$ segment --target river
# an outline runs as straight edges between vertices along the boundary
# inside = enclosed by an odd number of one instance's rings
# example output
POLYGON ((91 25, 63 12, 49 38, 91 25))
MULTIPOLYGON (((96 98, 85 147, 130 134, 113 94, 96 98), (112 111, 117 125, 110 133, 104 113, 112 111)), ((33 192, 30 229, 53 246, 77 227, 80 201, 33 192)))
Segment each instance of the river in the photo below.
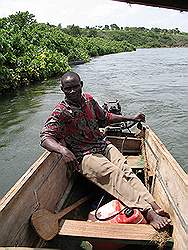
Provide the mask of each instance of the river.
MULTIPOLYGON (((154 49, 139 49, 134 52, 114 54, 94 58, 88 63, 76 66, 72 69, 80 74, 84 83, 84 90, 93 94, 95 98, 101 105, 105 101, 118 99, 123 107, 123 113, 128 114, 134 114, 138 112, 142 112, 146 114, 147 122, 157 134, 183 168, 188 172, 188 97, 188 48, 156 48, 154 49)), ((3 196, 10 188, 23 174, 36 159, 40 156, 43 151, 39 144, 39 133, 42 126, 48 115, 56 103, 63 99, 63 95, 59 89, 59 79, 52 79, 17 92, 4 97, 0 96, 0 112, 1 114, 0 127, 0 196, 3 196)))

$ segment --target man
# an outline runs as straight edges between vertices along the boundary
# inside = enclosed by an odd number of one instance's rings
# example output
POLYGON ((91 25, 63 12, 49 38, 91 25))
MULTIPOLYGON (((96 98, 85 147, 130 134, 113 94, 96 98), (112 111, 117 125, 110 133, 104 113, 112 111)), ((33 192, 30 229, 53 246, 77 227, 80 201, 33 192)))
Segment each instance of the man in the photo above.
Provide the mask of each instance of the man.
POLYGON ((56 106, 52 113, 46 122, 41 132, 41 145, 48 150, 59 153, 63 156, 64 160, 67 165, 72 164, 85 176, 128 206, 140 208, 146 215, 148 221, 155 229, 160 229, 166 226, 171 222, 167 215, 156 203, 151 195, 142 183, 127 165, 123 156, 111 143, 106 141, 99 129, 100 126, 105 126, 111 123, 121 122, 129 120, 134 121, 145 121, 144 113, 133 116, 125 116, 113 114, 102 109, 90 94, 82 93, 83 83, 77 73, 73 72, 66 72, 61 79, 61 89, 65 95, 65 100, 56 106))

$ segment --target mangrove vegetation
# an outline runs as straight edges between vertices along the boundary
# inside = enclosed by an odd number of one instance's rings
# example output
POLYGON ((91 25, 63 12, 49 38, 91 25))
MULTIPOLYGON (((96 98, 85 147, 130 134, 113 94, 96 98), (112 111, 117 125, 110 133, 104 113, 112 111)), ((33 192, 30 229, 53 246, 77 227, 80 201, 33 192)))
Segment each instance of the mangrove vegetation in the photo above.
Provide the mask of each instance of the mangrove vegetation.
POLYGON ((122 52, 129 52, 133 51, 137 48, 168 47, 188 47, 188 33, 180 32, 177 28, 170 30, 155 28, 150 29, 133 27, 119 27, 115 24, 92 27, 87 26, 83 28, 73 25, 62 28, 60 24, 57 26, 46 23, 38 23, 34 15, 27 12, 18 12, 14 15, 11 15, 0 19, 0 93, 4 93, 10 90, 16 89, 34 82, 41 81, 61 74, 71 68, 71 64, 75 62, 88 62, 91 57, 122 52))

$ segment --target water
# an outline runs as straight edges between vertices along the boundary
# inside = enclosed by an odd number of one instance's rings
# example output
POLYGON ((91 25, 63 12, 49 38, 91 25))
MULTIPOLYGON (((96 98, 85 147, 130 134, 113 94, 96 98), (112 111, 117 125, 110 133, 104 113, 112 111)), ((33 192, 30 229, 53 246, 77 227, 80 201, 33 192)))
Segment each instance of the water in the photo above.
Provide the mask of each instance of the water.
MULTIPOLYGON (((159 49, 140 49, 135 52, 115 54, 96 58, 88 63, 74 67, 74 70, 80 74, 84 83, 84 91, 90 92, 100 104, 108 100, 119 100, 125 114, 134 114, 141 111, 146 114, 147 122, 157 134, 183 168, 188 172, 188 132, 187 134, 188 123, 188 48, 161 48, 159 49)), ((0 111, 1 115, 0 126, 0 196, 6 193, 9 189, 41 154, 43 151, 39 144, 39 132, 44 122, 56 103, 63 99, 63 95, 60 91, 58 80, 53 79, 38 85, 32 86, 15 94, 4 97, 0 97, 0 111)))

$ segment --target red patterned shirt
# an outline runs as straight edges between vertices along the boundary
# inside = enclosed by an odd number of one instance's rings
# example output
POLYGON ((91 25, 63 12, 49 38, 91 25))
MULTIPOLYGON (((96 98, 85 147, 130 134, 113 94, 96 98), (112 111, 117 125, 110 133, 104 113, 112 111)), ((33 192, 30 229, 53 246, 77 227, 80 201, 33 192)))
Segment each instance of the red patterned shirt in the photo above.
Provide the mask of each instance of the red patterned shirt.
POLYGON ((50 137, 54 139, 59 142, 63 139, 66 143, 67 148, 71 150, 75 155, 80 162, 84 155, 92 153, 103 153, 107 145, 107 143, 104 138, 103 134, 99 131, 99 127, 103 127, 109 124, 111 120, 111 113, 104 110, 99 105, 93 98, 90 94, 86 93, 82 95, 81 107, 78 107, 68 104, 64 101, 58 104, 53 111, 46 122, 41 132, 41 142, 50 137))

